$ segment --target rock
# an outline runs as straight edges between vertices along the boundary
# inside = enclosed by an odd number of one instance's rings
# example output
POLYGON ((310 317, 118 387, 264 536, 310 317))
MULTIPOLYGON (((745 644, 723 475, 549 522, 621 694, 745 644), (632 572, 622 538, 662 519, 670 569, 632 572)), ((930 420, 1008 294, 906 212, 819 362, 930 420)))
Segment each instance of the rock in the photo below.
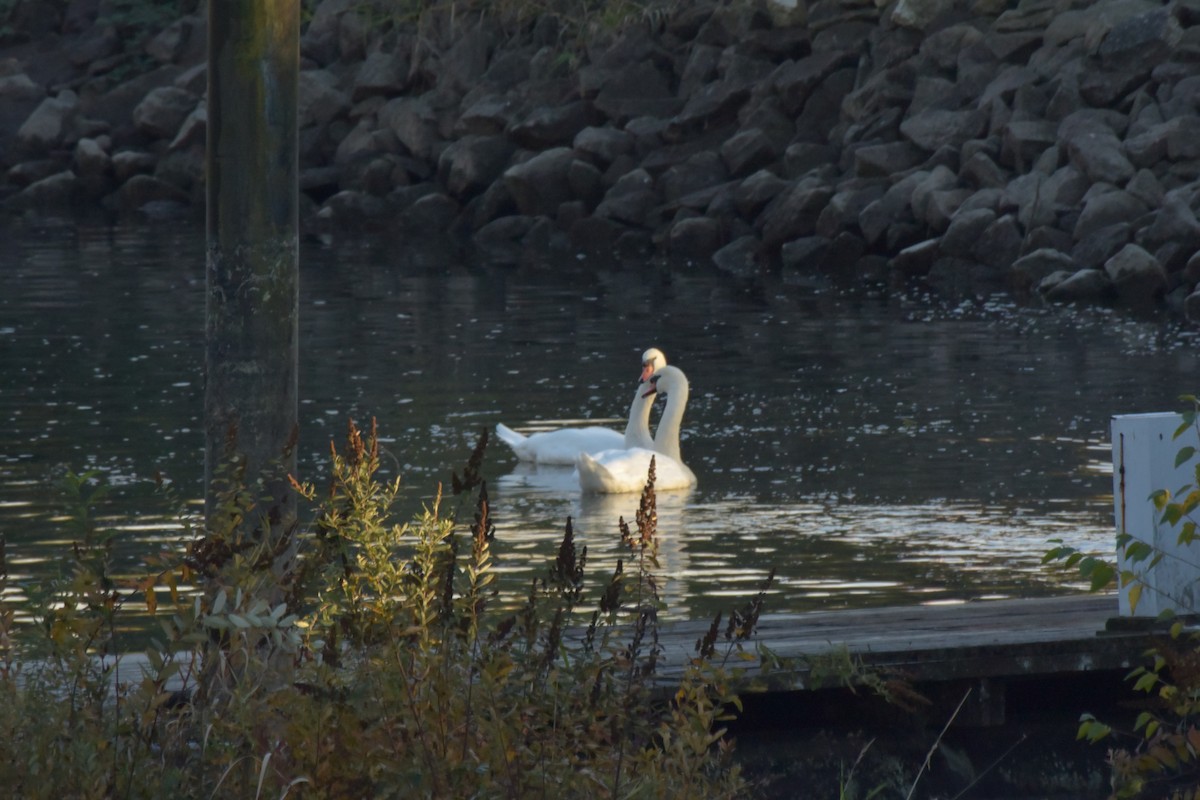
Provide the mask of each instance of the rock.
POLYGON ((760 270, 760 244, 757 238, 749 234, 736 239, 714 253, 712 259, 717 268, 738 278, 750 278, 756 276, 760 270))
POLYGON ((435 191, 423 195, 413 202, 402 214, 399 221, 406 229, 434 236, 445 235, 450 232, 452 224, 457 218, 461 210, 459 204, 446 194, 435 191))
POLYGON ((734 121, 741 106, 750 96, 750 85, 739 81, 723 80, 713 83, 705 84, 689 98, 683 108, 669 121, 667 135, 669 139, 678 140, 688 133, 704 128, 715 127, 734 121))
POLYGON ((750 128, 739 131, 720 145, 720 154, 730 175, 736 177, 745 176, 773 162, 779 155, 774 144, 760 128, 750 128))
POLYGON ((579 220, 572 224, 569 230, 569 239, 572 246, 584 252, 611 254, 614 250, 615 243, 620 235, 626 230, 624 226, 613 220, 590 216, 579 220))
POLYGON ((1013 214, 1005 214, 994 221, 984 230, 972 250, 972 257, 981 263, 998 271, 1007 271, 1020 255, 1023 236, 1013 214))
POLYGON ((1168 193, 1157 211, 1153 213, 1152 221, 1138 231, 1136 239, 1138 245, 1150 251, 1154 251, 1169 243, 1179 246, 1184 253, 1183 257, 1184 261, 1193 253, 1200 250, 1200 223, 1190 205, 1190 190, 1177 190, 1168 193))
POLYGON ((780 259, 782 268, 786 277, 789 272, 794 276, 800 274, 809 274, 822 271, 823 262, 830 246, 830 242, 827 238, 818 236, 800 238, 784 244, 780 250, 780 259))
MULTIPOLYGON (((651 60, 644 60, 621 69, 606 71, 599 83, 599 88, 594 97, 593 104, 597 110, 619 126, 636 117, 647 116, 665 119, 675 114, 681 108, 681 103, 670 89, 669 80, 651 60)), ((586 80, 587 72, 582 72, 580 80, 586 80)))
POLYGON ((9 169, 6 176, 10 183, 18 187, 25 187, 50 176, 60 173, 66 168, 61 159, 52 158, 22 161, 9 169))
POLYGON ((756 225, 761 231, 763 245, 767 253, 775 252, 784 242, 814 234, 816 219, 833 194, 832 189, 815 177, 798 181, 775 198, 765 209, 756 221, 756 225))
POLYGON ((368 54, 356 71, 349 98, 355 103, 372 96, 393 97, 403 93, 407 87, 410 70, 410 65, 405 48, 398 47, 392 52, 375 50, 368 54))
POLYGON ((807 142, 797 142, 788 146, 785 150, 783 160, 784 174, 793 178, 799 178, 803 177, 813 170, 828 166, 837 163, 839 148, 832 145, 807 142))
POLYGON ((194 110, 185 117, 167 148, 168 151, 178 151, 193 148, 202 149, 206 147, 207 131, 207 103, 200 102, 194 110))
POLYGON ((995 211, 987 209, 979 209, 972 211, 966 211, 955 214, 941 239, 940 252, 945 255, 966 258, 972 257, 976 246, 985 231, 997 218, 995 211))
POLYGON ((777 69, 770 79, 772 89, 778 96, 785 112, 794 115, 802 111, 812 95, 828 78, 841 69, 854 66, 857 62, 857 54, 849 50, 817 53, 797 61, 786 62, 777 69))
POLYGON ((1092 182, 1105 181, 1117 184, 1122 184, 1132 178, 1136 170, 1126 155, 1122 143, 1113 132, 1102 130, 1094 130, 1076 133, 1065 142, 1067 152, 1072 164, 1078 168, 1092 182))
POLYGON ((1113 290, 1111 282, 1104 271, 1099 269, 1081 269, 1062 280, 1046 287, 1043 295, 1050 302, 1063 303, 1103 304, 1111 301, 1113 297, 1113 290))
POLYGON ((79 110, 78 98, 74 91, 64 90, 56 96, 43 100, 18 129, 17 136, 19 144, 31 151, 41 151, 64 144, 71 126, 79 110))
POLYGON ((520 122, 511 126, 508 132, 514 141, 522 147, 539 150, 561 145, 570 145, 578 134, 588 126, 591 117, 590 108, 583 102, 577 101, 549 108, 540 108, 533 111, 520 122))
POLYGON ((429 97, 423 95, 419 97, 400 97, 389 100, 377 113, 379 123, 391 130, 401 144, 411 153, 418 158, 428 160, 433 159, 440 137, 438 116, 429 97))
POLYGON ((461 201, 480 193, 500 177, 504 172, 516 147, 506 135, 493 136, 466 136, 450 144, 441 154, 438 161, 438 177, 446 188, 449 195, 461 201))
POLYGON ((959 170, 960 178, 973 186, 981 189, 986 188, 998 189, 1005 186, 1010 179, 1010 175, 995 163, 987 153, 980 151, 970 156, 961 166, 959 170))
POLYGON ((568 172, 568 182, 573 196, 583 203, 586 210, 590 212, 602 200, 605 190, 603 173, 592 164, 581 159, 576 159, 571 162, 568 172))
POLYGON ((1104 270, 1114 288, 1118 302, 1125 307, 1138 311, 1151 311, 1158 307, 1166 293, 1167 279, 1166 273, 1155 257, 1137 244, 1128 244, 1105 263, 1104 270))
POLYGON ((469 103, 464 101, 465 107, 461 114, 455 127, 455 133, 459 135, 479 135, 488 136, 503 133, 516 121, 521 110, 515 100, 509 96, 496 94, 487 94, 469 103))
POLYGON ((1124 189, 1149 208, 1156 208, 1162 205, 1167 198, 1166 193, 1161 183, 1153 173, 1146 169, 1140 169, 1126 185, 1124 189))
POLYGON ((31 79, 27 74, 21 72, 16 74, 0 76, 0 101, 42 100, 45 96, 45 90, 31 79))
POLYGON ((671 257, 696 260, 710 258, 722 246, 723 235, 720 223, 708 217, 691 217, 674 222, 669 229, 667 250, 671 257))
POLYGON ((654 180, 646 170, 639 168, 621 177, 608 191, 594 212, 597 217, 606 218, 637 227, 654 227, 656 216, 653 212, 660 202, 660 198, 654 188, 654 180))
POLYGON ((576 156, 570 148, 560 147, 544 151, 521 163, 508 168, 502 176, 521 213, 531 216, 541 215, 551 217, 556 214, 559 204, 572 198, 569 179, 569 169, 576 156))
POLYGON ((1042 153, 1057 142, 1057 126, 1046 120, 1014 120, 1006 124, 1003 128, 1001 137, 1002 145, 1000 153, 1000 163, 1019 172, 1026 172, 1042 153))
POLYGON ((662 196, 668 203, 673 202, 688 194, 725 183, 730 177, 723 160, 718 154, 710 151, 702 151, 691 156, 682 162, 669 168, 660 176, 657 185, 662 196))
POLYGON ((91 197, 99 197, 110 192, 112 185, 112 175, 111 158, 103 145, 95 139, 85 138, 79 140, 76 144, 73 156, 74 170, 79 180, 80 187, 91 197))
POLYGON ((745 219, 753 219, 776 197, 788 187, 789 183, 768 170, 763 169, 756 172, 739 183, 734 190, 732 200, 738 214, 745 219))
POLYGON ((886 189, 881 182, 873 182, 843 184, 843 188, 832 196, 818 217, 814 232, 833 241, 841 231, 857 228, 862 211, 869 205, 882 197, 886 189))
POLYGON ((1200 323, 1200 291, 1194 291, 1187 296, 1184 304, 1184 308, 1186 319, 1193 324, 1200 323))
POLYGON ((893 271, 905 278, 919 278, 928 275, 940 251, 940 242, 936 239, 928 239, 901 249, 891 260, 890 267, 893 271))
POLYGON ((339 143, 334 153, 333 164, 343 167, 360 166, 381 154, 398 152, 398 140, 389 128, 378 126, 373 118, 363 117, 339 143))
POLYGON ((909 175, 896 182, 886 191, 882 197, 864 207, 859 216, 858 225, 868 246, 874 247, 896 223, 914 220, 910 206, 913 190, 930 176, 928 172, 917 172, 909 175))
POLYGON ((132 177, 117 189, 115 199, 118 210, 126 213, 139 211, 149 204, 158 203, 166 203, 185 206, 190 204, 191 199, 186 192, 171 184, 150 175, 139 174, 132 177))
POLYGON ((1079 267, 1100 268, 1113 255, 1132 240, 1132 226, 1124 221, 1106 225, 1092 230, 1087 236, 1075 243, 1070 250, 1072 259, 1079 267))
POLYGON ((926 153, 910 142, 902 141, 861 146, 853 149, 854 174, 859 177, 884 177, 900 174, 919 165, 925 161, 926 153))
POLYGON ((351 106, 350 98, 339 88, 337 78, 327 70, 302 70, 299 75, 298 90, 298 124, 300 128, 315 124, 326 124, 333 120, 346 114, 351 106))
POLYGON ((64 170, 43 178, 30 184, 14 195, 5 200, 5 207, 14 211, 31 210, 50 212, 66 210, 70 208, 80 187, 78 179, 72 171, 64 170))
POLYGON ((1114 190, 1092 194, 1086 201, 1072 232, 1076 242, 1083 240, 1101 228, 1114 224, 1136 219, 1148 210, 1142 202, 1124 190, 1114 190))
POLYGON ((114 177, 118 183, 123 183, 133 176, 139 174, 145 174, 153 172, 157 159, 153 154, 142 151, 125 150, 115 153, 110 159, 114 177))
POLYGON ((911 142, 924 150, 931 152, 944 145, 959 147, 968 140, 978 138, 985 130, 988 122, 987 117, 980 110, 950 111, 931 108, 905 120, 900 125, 900 132, 911 142))
POLYGON ((634 147, 634 137, 629 132, 608 127, 585 127, 577 133, 571 145, 576 151, 590 158, 601 167, 611 164, 618 156, 632 154, 634 147))
POLYGON ((1154 67, 1168 59, 1182 37, 1183 28, 1170 8, 1159 8, 1123 19, 1116 23, 1100 43, 1096 53, 1103 68, 1134 74, 1139 81, 1147 78, 1154 67))
POLYGON ((1025 295, 1035 288, 1051 275, 1057 272, 1072 274, 1077 271, 1077 266, 1069 254, 1050 248, 1041 248, 1033 251, 1016 260, 1009 271, 1009 282, 1019 294, 1025 295))
POLYGON ((953 6, 952 0, 899 0, 892 8, 890 19, 894 24, 919 30, 924 30, 930 23, 950 10, 953 6))
POLYGON ((203 24, 197 25, 194 19, 186 17, 174 21, 149 39, 144 48, 147 55, 159 62, 165 64, 175 63, 182 59, 187 52, 193 36, 204 38, 205 32, 203 24))
POLYGON ((173 86, 154 88, 133 110, 132 119, 137 128, 147 135, 156 138, 173 138, 184 120, 196 107, 198 98, 191 93, 173 86))

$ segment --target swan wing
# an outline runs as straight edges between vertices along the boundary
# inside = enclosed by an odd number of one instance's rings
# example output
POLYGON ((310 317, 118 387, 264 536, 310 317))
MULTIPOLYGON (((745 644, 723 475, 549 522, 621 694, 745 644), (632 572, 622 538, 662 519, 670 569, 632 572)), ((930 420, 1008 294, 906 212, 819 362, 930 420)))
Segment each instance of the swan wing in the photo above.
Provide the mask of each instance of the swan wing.
POLYGON ((503 425, 497 424, 497 436, 512 448, 519 460, 542 464, 573 465, 579 453, 596 453, 609 449, 623 447, 624 435, 603 427, 566 428, 524 436, 503 425))

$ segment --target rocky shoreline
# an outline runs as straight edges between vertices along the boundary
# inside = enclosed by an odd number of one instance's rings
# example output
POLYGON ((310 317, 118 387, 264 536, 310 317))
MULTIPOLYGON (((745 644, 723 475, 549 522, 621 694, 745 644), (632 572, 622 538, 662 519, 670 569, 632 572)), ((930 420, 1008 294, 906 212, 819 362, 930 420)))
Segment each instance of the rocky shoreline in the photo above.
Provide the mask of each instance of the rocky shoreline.
MULTIPOLYGON (((785 280, 893 287, 919 282, 949 296, 1013 295, 1056 303, 1103 304, 1200 320, 1200 0, 971 0, 820 0, 790 8, 770 2, 698 0, 672 13, 649 13, 615 33, 574 48, 561 22, 549 16, 512 26, 492 17, 425 14, 417 26, 368 24, 359 0, 322 0, 303 29, 300 87, 300 178, 306 230, 335 231, 362 227, 451 234, 489 262, 518 262, 532 254, 590 252, 712 263, 738 278, 780 273, 785 280)), ((60 9, 50 3, 18 3, 18 34, 0 46, 0 202, 9 214, 60 215, 100 208, 115 215, 203 214, 206 74, 203 11, 174 21, 138 48, 145 68, 132 75, 120 28, 104 23, 97 0, 73 0, 60 9)))

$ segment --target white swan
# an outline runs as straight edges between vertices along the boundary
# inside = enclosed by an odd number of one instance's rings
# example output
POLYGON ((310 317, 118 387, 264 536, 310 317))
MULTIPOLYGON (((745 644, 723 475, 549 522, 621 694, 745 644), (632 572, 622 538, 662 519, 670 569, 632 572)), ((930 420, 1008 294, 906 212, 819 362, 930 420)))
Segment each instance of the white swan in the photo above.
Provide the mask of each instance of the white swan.
POLYGON ((574 465, 579 453, 598 453, 606 450, 654 446, 649 430, 649 418, 654 399, 654 390, 643 383, 666 364, 666 356, 656 348, 650 348, 642 354, 642 370, 637 391, 630 406, 627 424, 624 434, 604 427, 565 428, 537 433, 526 436, 501 423, 496 426, 496 435, 511 448, 520 461, 554 465, 574 465))
POLYGON ((682 461, 679 442, 680 427, 689 392, 688 382, 683 372, 676 367, 664 366, 651 379, 658 393, 667 395, 667 405, 661 417, 651 448, 640 447, 608 450, 596 454, 580 453, 576 461, 580 488, 585 492, 608 493, 640 492, 646 483, 650 459, 654 457, 656 468, 656 490, 662 491, 689 488, 696 483, 696 476, 682 461))

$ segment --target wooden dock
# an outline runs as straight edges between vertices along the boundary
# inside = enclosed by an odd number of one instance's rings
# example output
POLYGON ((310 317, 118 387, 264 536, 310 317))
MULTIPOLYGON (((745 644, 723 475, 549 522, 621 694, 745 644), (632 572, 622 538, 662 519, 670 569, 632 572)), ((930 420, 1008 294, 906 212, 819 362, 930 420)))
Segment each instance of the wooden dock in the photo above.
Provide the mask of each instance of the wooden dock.
MULTIPOLYGON (((1027 599, 979 601, 953 605, 894 607, 767 615, 760 620, 756 640, 786 662, 764 680, 768 693, 804 693, 828 687, 814 686, 812 665, 832 656, 848 659, 880 675, 897 677, 926 694, 944 690, 961 696, 965 687, 979 689, 970 715, 980 725, 1003 723, 1006 687, 1025 679, 1079 678, 1102 673, 1119 684, 1121 677, 1140 662, 1144 650, 1164 640, 1165 628, 1148 624, 1114 624, 1118 609, 1115 593, 1027 599)), ((677 677, 709 625, 699 621, 667 624, 661 634, 665 664, 660 666, 660 675, 667 680, 677 677)), ((754 661, 741 662, 747 686, 758 676, 754 661)))

